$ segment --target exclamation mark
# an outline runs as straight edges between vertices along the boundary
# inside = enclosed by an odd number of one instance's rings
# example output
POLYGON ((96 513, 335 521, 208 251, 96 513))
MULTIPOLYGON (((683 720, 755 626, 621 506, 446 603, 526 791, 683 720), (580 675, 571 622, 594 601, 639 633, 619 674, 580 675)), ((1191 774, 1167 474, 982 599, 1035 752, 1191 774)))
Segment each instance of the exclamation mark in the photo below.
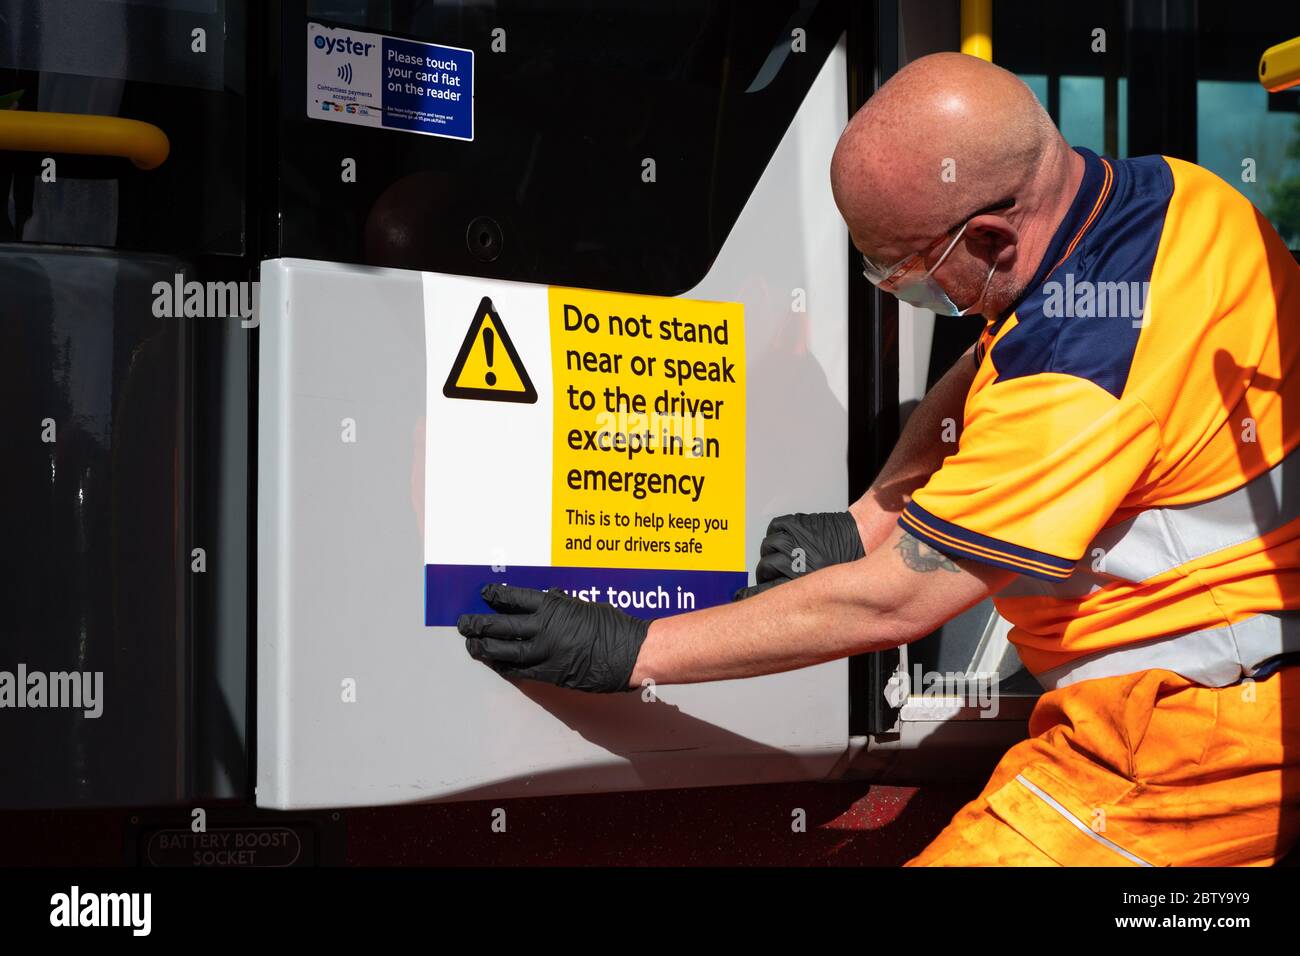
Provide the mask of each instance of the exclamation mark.
MULTIPOLYGON (((485 327, 483 331, 483 338, 487 364, 490 369, 493 365, 494 337, 493 330, 489 327, 485 327)), ((485 376, 485 380, 488 386, 494 386, 497 380, 494 372, 488 371, 485 376)))

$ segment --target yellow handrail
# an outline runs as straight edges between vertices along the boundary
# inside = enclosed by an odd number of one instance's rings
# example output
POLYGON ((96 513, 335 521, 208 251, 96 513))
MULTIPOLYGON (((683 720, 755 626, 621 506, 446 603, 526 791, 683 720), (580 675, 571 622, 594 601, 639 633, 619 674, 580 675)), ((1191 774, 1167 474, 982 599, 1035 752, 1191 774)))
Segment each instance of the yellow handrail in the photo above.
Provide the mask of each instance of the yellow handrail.
POLYGON ((1261 57, 1259 67, 1259 81, 1270 92, 1277 92, 1300 84, 1300 37, 1269 47, 1261 57))
POLYGON ((14 110, 0 110, 0 150, 8 150, 93 155, 117 156, 129 159, 140 169, 148 170, 156 168, 166 160, 170 150, 170 143, 165 133, 155 125, 141 121, 109 116, 14 110))
POLYGON ((962 0, 960 16, 961 38, 961 52, 992 62, 992 0, 962 0))

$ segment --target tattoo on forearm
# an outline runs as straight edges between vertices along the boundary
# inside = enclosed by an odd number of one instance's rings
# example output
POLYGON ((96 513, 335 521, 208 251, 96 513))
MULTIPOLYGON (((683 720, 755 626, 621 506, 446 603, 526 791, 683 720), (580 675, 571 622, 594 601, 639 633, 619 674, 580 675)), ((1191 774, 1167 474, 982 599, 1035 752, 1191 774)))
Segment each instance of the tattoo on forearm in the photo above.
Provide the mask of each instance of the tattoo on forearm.
POLYGON ((911 570, 926 573, 941 569, 952 572, 958 572, 959 568, 947 556, 907 533, 904 532, 895 547, 902 557, 903 561, 911 570))

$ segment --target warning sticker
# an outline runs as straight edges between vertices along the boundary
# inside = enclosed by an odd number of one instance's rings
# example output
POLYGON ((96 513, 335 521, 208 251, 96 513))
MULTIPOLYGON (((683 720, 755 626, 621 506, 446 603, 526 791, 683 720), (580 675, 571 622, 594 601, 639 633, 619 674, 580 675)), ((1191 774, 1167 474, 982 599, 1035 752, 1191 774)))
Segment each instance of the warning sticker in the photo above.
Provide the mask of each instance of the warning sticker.
POLYGON ((312 118, 366 126, 386 128, 470 141, 474 139, 473 110, 474 55, 472 50, 307 23, 307 115, 312 118))
POLYGON ((454 398, 531 403, 537 401, 537 394, 500 318, 496 313, 490 298, 485 296, 480 303, 444 386, 443 395, 454 398))
POLYGON ((744 546, 745 486, 745 355, 743 309, 740 304, 603 292, 424 274, 428 377, 425 486, 426 624, 453 625, 460 614, 486 610, 478 591, 488 582, 564 590, 585 600, 606 601, 640 616, 652 618, 723 602, 747 582, 744 546))

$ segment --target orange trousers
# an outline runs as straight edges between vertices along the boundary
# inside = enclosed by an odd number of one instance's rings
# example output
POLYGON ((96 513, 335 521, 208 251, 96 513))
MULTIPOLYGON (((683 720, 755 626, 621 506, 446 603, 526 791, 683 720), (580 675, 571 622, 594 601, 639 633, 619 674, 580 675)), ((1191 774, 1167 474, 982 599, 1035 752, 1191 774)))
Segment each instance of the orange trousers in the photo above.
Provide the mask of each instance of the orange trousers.
POLYGON ((987 785, 908 866, 1180 866, 1269 865, 1285 855, 1300 835, 1300 666, 1289 666, 1264 679, 1209 689, 1163 669, 1086 681, 1044 694, 1030 717, 1029 738, 1013 746, 1000 761, 987 785))

